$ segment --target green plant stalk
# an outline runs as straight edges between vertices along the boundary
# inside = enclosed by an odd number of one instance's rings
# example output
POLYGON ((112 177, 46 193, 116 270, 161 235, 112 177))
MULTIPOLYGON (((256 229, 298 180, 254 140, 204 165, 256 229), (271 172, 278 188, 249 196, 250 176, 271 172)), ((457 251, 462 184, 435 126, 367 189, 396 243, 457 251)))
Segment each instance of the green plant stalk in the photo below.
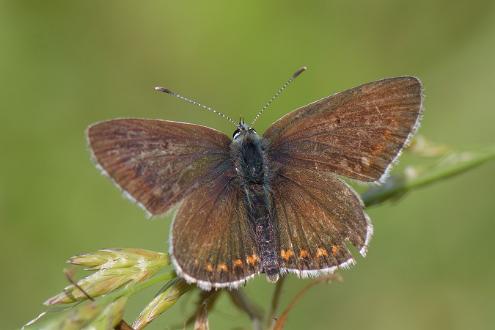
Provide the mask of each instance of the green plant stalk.
POLYGON ((424 173, 414 178, 407 178, 403 176, 392 177, 389 183, 377 188, 372 188, 362 194, 363 201, 367 207, 383 203, 388 200, 402 195, 405 193, 436 182, 458 175, 476 167, 492 159, 495 159, 495 148, 489 148, 485 152, 469 153, 470 152, 453 154, 455 155, 469 155, 471 159, 465 160, 461 160, 452 164, 443 165, 438 168, 433 168, 428 170, 424 173))
POLYGON ((179 278, 175 278, 167 283, 167 288, 155 296, 141 312, 131 326, 135 329, 142 329, 148 325, 154 320, 174 305, 181 296, 193 288, 193 286, 187 284, 185 280, 179 278))
MULTIPOLYGON (((159 283, 176 278, 175 272, 171 271, 169 272, 157 275, 149 279, 131 286, 125 287, 115 292, 115 296, 114 299, 123 296, 130 296, 135 294, 147 288, 159 283)), ((110 294, 109 296, 114 295, 110 294)), ((103 299, 108 298, 104 297, 103 299)))
POLYGON ((147 288, 162 282, 176 278, 175 272, 171 272, 163 273, 155 276, 149 279, 139 283, 131 285, 126 286, 116 291, 104 296, 99 297, 96 301, 100 304, 106 305, 121 297, 125 296, 128 297, 137 293, 147 288))

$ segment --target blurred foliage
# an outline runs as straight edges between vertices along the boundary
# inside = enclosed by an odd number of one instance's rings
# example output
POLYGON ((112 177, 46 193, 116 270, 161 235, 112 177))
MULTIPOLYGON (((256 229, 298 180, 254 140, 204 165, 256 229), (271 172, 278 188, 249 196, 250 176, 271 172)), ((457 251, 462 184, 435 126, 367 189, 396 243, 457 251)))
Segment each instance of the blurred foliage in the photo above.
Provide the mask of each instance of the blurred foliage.
MULTIPOLYGON (((231 135, 233 127, 215 115, 204 113, 187 104, 153 92, 154 85, 164 85, 235 117, 251 118, 293 70, 305 64, 310 69, 259 119, 259 132, 287 111, 328 94, 388 76, 412 74, 422 78, 426 92, 426 109, 420 134, 462 150, 477 151, 484 145, 493 145, 495 114, 492 97, 495 84, 495 4, 492 0, 346 1, 272 1, 228 2, 224 1, 140 2, 125 0, 50 1, 0 0, 0 98, 2 102, 0 113, 0 213, 1 285, 0 310, 3 329, 19 327, 42 309, 39 303, 66 284, 59 271, 68 256, 111 246, 137 246, 156 251, 166 251, 169 220, 146 221, 140 209, 124 201, 108 181, 98 175, 89 159, 83 132, 91 122, 118 117, 164 118, 209 125, 231 135)), ((490 329, 495 323, 493 308, 495 268, 492 253, 492 234, 495 230, 493 198, 495 190, 495 166, 492 161, 476 170, 410 195, 399 204, 390 203, 369 210, 376 229, 367 258, 345 274, 345 282, 310 291, 291 314, 286 329, 490 329)), ((208 315, 210 326, 214 329, 249 321, 224 296, 217 303, 216 312, 208 315)), ((246 293, 262 306, 270 299, 274 286, 259 278, 246 286, 246 293)), ((181 323, 190 310, 185 296, 184 304, 173 307, 167 318, 160 318, 149 326, 150 330, 181 323)), ((125 313, 132 320, 155 293, 145 291, 128 302, 125 313)), ((285 305, 307 282, 289 277, 280 305, 285 305)), ((403 172, 411 156, 405 153, 398 170, 403 172)))

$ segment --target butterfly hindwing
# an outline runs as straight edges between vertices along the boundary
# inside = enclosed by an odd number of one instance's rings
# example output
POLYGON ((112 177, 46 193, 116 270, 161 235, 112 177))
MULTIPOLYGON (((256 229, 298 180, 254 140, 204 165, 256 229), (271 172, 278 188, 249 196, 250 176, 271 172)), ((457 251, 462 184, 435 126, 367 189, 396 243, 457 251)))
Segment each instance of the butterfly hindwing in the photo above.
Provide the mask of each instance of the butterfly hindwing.
POLYGON ((104 173, 108 175, 125 193, 129 197, 135 201, 151 215, 158 215, 164 213, 205 182, 209 181, 213 178, 221 175, 231 167, 229 152, 230 139, 220 132, 203 126, 162 120, 130 119, 117 119, 98 123, 89 127, 87 133, 89 144, 94 160, 104 173))
POLYGON ((171 233, 170 252, 176 271, 188 281, 196 283, 203 289, 220 288, 224 287, 235 288, 241 285, 251 277, 260 272, 260 260, 252 229, 249 225, 237 177, 222 175, 207 183, 187 197, 181 205, 172 225, 171 233))
POLYGON ((398 155, 400 151, 417 128, 422 110, 422 87, 420 81, 413 77, 399 77, 386 79, 366 84, 322 99, 291 112, 274 123, 264 134, 272 160, 281 166, 287 166, 312 169, 316 171, 324 171, 346 176, 353 179, 371 182, 381 179, 398 155))
POLYGON ((364 255, 373 230, 359 198, 350 187, 333 175, 323 172, 317 172, 305 169, 285 168, 280 171, 274 180, 272 188, 274 201, 276 208, 276 221, 280 239, 280 257, 281 271, 294 272, 301 276, 316 276, 323 272, 332 272, 338 267, 345 267, 352 264, 354 260, 347 247, 349 243, 355 246, 364 255))

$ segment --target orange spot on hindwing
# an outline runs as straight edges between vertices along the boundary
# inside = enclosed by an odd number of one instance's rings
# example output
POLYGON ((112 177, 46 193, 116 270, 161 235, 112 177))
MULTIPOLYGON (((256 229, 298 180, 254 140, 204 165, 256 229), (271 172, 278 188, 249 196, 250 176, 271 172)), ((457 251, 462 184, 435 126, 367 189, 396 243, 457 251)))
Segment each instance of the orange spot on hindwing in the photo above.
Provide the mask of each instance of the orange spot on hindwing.
POLYGON ((228 266, 224 263, 221 263, 217 266, 217 270, 220 272, 224 271, 225 272, 229 271, 228 270, 228 266))
POLYGON ((254 266, 255 266, 258 261, 259 261, 259 257, 255 254, 249 256, 247 256, 246 261, 249 265, 254 266))
POLYGON ((316 255, 316 257, 324 257, 328 256, 328 253, 326 249, 324 248, 317 248, 316 255))
POLYGON ((299 255, 300 258, 308 258, 309 256, 309 252, 307 250, 303 249, 301 249, 299 255))
POLYGON ((235 259, 233 263, 234 267, 234 268, 239 267, 239 268, 243 268, 243 263, 241 259, 236 259, 236 261, 235 259))
POLYGON ((281 251, 281 255, 282 259, 286 260, 284 261, 289 261, 290 258, 294 256, 294 252, 291 250, 290 249, 286 250, 282 249, 281 251))

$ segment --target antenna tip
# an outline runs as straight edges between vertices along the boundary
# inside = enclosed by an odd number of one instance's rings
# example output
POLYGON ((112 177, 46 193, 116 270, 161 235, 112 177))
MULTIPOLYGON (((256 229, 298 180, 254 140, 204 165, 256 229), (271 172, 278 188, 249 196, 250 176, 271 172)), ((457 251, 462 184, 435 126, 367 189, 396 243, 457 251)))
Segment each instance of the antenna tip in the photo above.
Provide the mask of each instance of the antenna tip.
POLYGON ((292 75, 292 76, 293 79, 297 78, 300 74, 307 70, 307 68, 308 67, 304 66, 300 68, 292 75))
POLYGON ((168 94, 172 94, 174 93, 170 90, 166 88, 162 87, 158 87, 160 86, 156 87, 155 86, 154 90, 159 92, 163 92, 168 94))

